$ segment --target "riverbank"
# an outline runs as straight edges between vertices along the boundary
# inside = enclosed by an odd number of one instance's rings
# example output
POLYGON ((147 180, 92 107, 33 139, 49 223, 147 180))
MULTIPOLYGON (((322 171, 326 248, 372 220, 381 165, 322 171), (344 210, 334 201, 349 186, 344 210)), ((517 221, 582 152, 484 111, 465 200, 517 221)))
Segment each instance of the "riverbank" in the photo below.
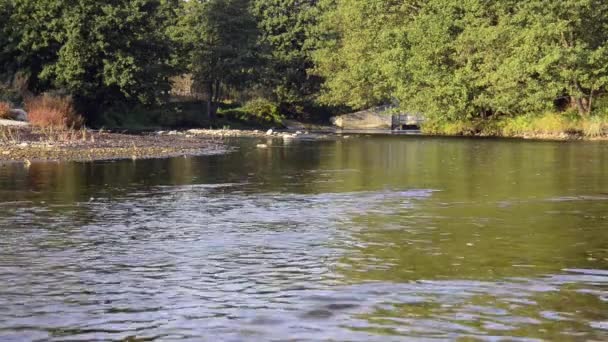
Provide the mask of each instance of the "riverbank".
MULTIPOLYGON (((359 132, 337 130, 326 132, 255 130, 221 129, 193 129, 185 131, 157 131, 133 134, 83 129, 77 130, 40 128, 29 126, 0 126, 0 162, 26 162, 38 160, 57 161, 80 161, 163 158, 224 153, 231 149, 225 143, 225 139, 242 137, 264 139, 311 139, 316 140, 329 137, 335 134, 342 135, 355 134, 359 132)), ((422 135, 432 135, 517 138, 541 140, 608 140, 608 121, 599 119, 575 120, 552 114, 536 117, 520 117, 497 120, 486 120, 443 123, 429 122, 422 127, 422 135)), ((381 131, 387 133, 392 131, 381 131)))
POLYGON ((586 118, 581 118, 577 116, 554 113, 548 113, 541 115, 525 115, 513 117, 504 117, 496 119, 457 121, 446 122, 442 121, 429 121, 424 123, 421 128, 423 134, 432 135, 461 136, 494 137, 529 139, 542 140, 608 140, 608 117, 595 116, 586 118))
POLYGON ((225 145, 220 139, 207 135, 177 134, 159 134, 155 133, 139 134, 129 134, 104 131, 55 129, 46 128, 1 126, 0 131, 0 162, 33 161, 82 161, 128 159, 145 159, 215 154, 227 152, 230 148, 225 145))

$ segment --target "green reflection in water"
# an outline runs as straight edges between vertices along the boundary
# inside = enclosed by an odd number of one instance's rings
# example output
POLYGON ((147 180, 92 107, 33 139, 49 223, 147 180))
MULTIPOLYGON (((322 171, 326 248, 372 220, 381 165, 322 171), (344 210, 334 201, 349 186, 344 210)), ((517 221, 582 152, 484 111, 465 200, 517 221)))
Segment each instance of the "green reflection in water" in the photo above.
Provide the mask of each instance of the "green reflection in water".
MULTIPOLYGON (((395 325, 417 324, 426 319, 442 320, 464 335, 477 333, 553 339, 602 338, 606 334, 590 324, 608 320, 608 303, 592 291, 606 292, 606 283, 578 285, 580 277, 565 283, 545 279, 570 269, 608 270, 608 143, 572 143, 396 137, 359 137, 317 142, 274 143, 269 149, 255 149, 253 140, 237 141, 241 148, 238 152, 220 156, 92 163, 34 163, 27 169, 17 163, 0 167, 0 215, 10 215, 15 202, 46 203, 48 211, 40 216, 65 215, 82 225, 99 220, 88 206, 73 206, 99 197, 117 200, 133 192, 171 185, 237 183, 238 189, 217 190, 229 193, 235 191, 252 196, 259 194, 309 194, 342 193, 357 196, 364 192, 384 191, 392 195, 364 211, 354 208, 348 220, 337 222, 330 228, 349 233, 349 245, 339 239, 326 243, 342 251, 331 268, 347 284, 381 283, 410 284, 420 281, 478 281, 500 287, 501 283, 524 285, 507 288, 508 295, 491 287, 451 304, 432 296, 418 303, 387 302, 371 311, 357 316, 369 322, 369 326, 351 329, 389 335, 429 336, 428 330, 417 333, 415 329, 400 331, 395 325), (533 288, 538 281, 556 287, 550 291, 528 291, 524 302, 515 301, 518 289, 533 288), (405 192, 402 200, 393 193, 417 189, 434 190, 429 197, 411 199, 405 192)), ((420 292, 425 296, 426 287, 421 285, 420 292)), ((46 246, 54 245, 51 237, 46 246)))

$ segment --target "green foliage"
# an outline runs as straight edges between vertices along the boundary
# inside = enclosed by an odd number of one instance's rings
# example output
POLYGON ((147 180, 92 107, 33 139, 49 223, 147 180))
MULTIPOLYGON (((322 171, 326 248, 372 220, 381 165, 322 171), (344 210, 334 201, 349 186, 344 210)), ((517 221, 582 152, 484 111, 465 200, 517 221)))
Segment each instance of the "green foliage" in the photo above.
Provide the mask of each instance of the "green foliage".
POLYGON ((424 123, 422 129, 426 134, 445 135, 467 135, 513 137, 550 138, 561 139, 567 137, 576 137, 585 136, 591 138, 605 136, 608 132, 608 117, 597 115, 582 118, 577 115, 566 113, 547 112, 543 114, 526 114, 510 117, 502 117, 498 119, 484 120, 480 119, 447 121, 441 120, 430 120, 424 123))
POLYGON ((308 72, 314 67, 310 56, 311 50, 309 39, 311 32, 316 24, 317 13, 316 0, 253 0, 253 12, 256 16, 260 33, 259 42, 263 49, 260 60, 261 68, 257 76, 257 82, 270 90, 275 101, 282 105, 298 104, 312 100, 320 85, 321 80, 308 72))
POLYGON ((184 3, 180 13, 178 22, 171 32, 174 39, 181 44, 181 50, 183 54, 182 65, 186 70, 193 74, 198 83, 204 84, 209 98, 208 104, 209 116, 213 118, 217 104, 222 96, 221 92, 223 87, 242 88, 249 79, 256 61, 256 52, 257 30, 256 23, 249 9, 249 0, 193 0, 184 3))
MULTIPOLYGON (((208 98, 207 104, 198 106, 199 112, 207 110, 208 119, 199 118, 191 122, 212 122, 222 102, 255 100, 245 106, 242 112, 265 122, 279 122, 279 113, 301 118, 309 117, 311 107, 316 117, 328 115, 327 107, 357 109, 387 104, 399 106, 402 112, 424 114, 430 131, 489 134, 563 130, 568 125, 552 116, 545 118, 529 115, 563 110, 565 123, 608 113, 608 2, 603 0, 464 0, 103 0, 0 0, 0 98, 18 102, 27 95, 53 91, 73 97, 77 103, 100 112, 119 103, 125 105, 123 116, 132 116, 136 122, 146 121, 136 113, 154 111, 136 109, 162 104, 169 95, 168 77, 191 73, 200 92, 208 98)), ((597 125, 590 121, 589 132, 597 132, 597 125)))
POLYGON ((387 1, 377 0, 328 0, 321 3, 324 10, 320 25, 326 37, 314 55, 317 72, 327 79, 321 99, 326 103, 345 104, 358 108, 383 103, 398 103, 404 111, 425 113, 426 117, 452 121, 553 110, 556 99, 565 98, 575 105, 580 115, 589 115, 593 109, 593 101, 608 89, 608 3, 601 0, 573 0, 558 2, 547 0, 508 0, 494 1, 472 0, 387 1))
POLYGON ((170 102, 154 106, 131 106, 123 104, 117 104, 105 110, 98 120, 94 124, 94 126, 115 129, 149 130, 167 128, 181 128, 197 126, 200 127, 207 127, 211 124, 202 114, 206 109, 206 103, 192 101, 190 102, 182 102, 176 103, 170 102))
MULTIPOLYGON (((14 2, 14 7, 7 21, 9 41, 13 42, 10 53, 5 53, 2 57, 13 55, 22 72, 30 75, 30 87, 38 92, 53 89, 62 89, 79 98, 108 101, 122 99, 137 103, 153 103, 168 90, 167 78, 172 71, 169 64, 172 49, 165 31, 175 16, 174 10, 179 2, 175 0, 122 0, 100 3, 83 0, 22 0, 14 2)), ((11 64, 5 59, 2 64, 11 64)))
MULTIPOLYGON (((396 88, 393 79, 403 76, 400 64, 405 58, 406 52, 404 48, 404 30, 409 22, 415 1, 357 0, 321 0, 319 6, 321 17, 319 25, 312 40, 316 47, 313 57, 315 62, 315 72, 326 79, 320 99, 323 103, 334 105, 347 105, 356 109, 365 108, 392 101, 396 88)), ((399 83, 408 82, 404 77, 399 83)))
POLYGON ((226 110, 221 113, 225 118, 238 121, 255 126, 265 126, 281 125, 284 118, 280 111, 278 105, 268 100, 261 98, 256 98, 248 102, 240 108, 226 110))

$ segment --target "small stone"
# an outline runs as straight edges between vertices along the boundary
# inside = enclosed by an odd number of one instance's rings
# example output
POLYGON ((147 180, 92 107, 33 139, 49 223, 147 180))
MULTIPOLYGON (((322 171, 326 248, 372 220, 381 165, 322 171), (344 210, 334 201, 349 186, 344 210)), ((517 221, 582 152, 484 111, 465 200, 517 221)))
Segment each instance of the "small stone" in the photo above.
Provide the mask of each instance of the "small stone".
POLYGON ((28 144, 28 143, 23 142, 23 144, 22 142, 19 146, 23 148, 26 147, 30 146, 28 144))
POLYGON ((269 129, 266 133, 266 135, 273 135, 274 131, 271 129, 269 129))
POLYGON ((268 145, 266 144, 259 144, 255 146, 258 148, 263 149, 268 148, 268 145))
POLYGON ((8 155, 12 152, 9 151, 2 151, 2 155, 8 155))

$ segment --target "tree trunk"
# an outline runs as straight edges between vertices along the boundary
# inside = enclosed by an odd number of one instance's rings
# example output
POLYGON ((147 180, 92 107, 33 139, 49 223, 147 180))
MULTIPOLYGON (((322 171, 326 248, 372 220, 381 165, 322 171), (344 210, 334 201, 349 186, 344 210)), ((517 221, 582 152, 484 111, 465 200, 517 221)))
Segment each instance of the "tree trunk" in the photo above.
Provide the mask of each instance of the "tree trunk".
POLYGON ((579 115, 584 116, 588 113, 587 112, 586 107, 582 98, 580 97, 573 97, 574 102, 576 105, 579 115))
POLYGON ((208 87, 207 92, 208 92, 207 101, 207 118, 211 124, 215 121, 214 99, 214 91, 213 82, 208 82, 207 87, 208 87))
MULTIPOLYGON (((576 89, 579 94, 575 97, 575 101, 579 114, 580 115, 584 117, 589 115, 591 110, 591 102, 586 99, 585 97, 585 93, 582 88, 580 84, 576 79, 573 83, 576 89)), ((591 99, 591 95, 590 98, 588 99, 591 99)))
POLYGON ((595 90, 591 89, 589 97, 587 103, 587 115, 590 116, 592 111, 593 107, 592 108, 594 97, 594 91, 595 90))

